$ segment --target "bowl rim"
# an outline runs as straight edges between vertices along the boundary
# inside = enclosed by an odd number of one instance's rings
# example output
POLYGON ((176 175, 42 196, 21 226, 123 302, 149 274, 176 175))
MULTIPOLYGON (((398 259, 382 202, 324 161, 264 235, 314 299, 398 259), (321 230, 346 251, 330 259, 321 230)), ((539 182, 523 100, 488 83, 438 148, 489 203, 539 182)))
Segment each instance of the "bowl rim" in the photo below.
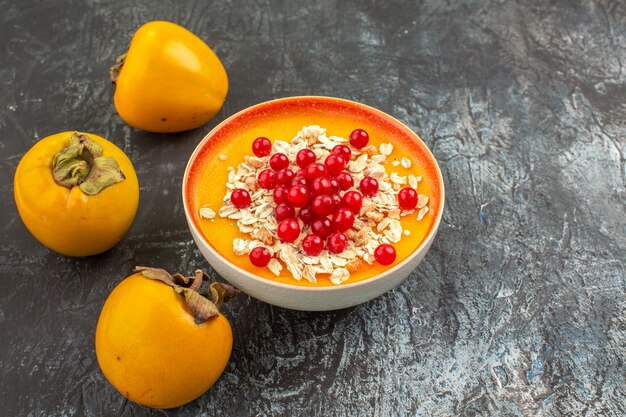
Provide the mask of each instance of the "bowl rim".
POLYGON ((188 160, 182 181, 182 193, 183 207, 188 225, 193 235, 198 236, 211 253, 237 272, 260 284, 278 288, 299 291, 325 292, 350 289, 370 285, 389 276, 402 269, 423 251, 428 248, 429 244, 433 239, 439 228, 445 207, 445 186, 440 167, 432 152, 420 137, 405 124, 394 117, 382 111, 368 105, 351 100, 327 96, 315 95, 302 95, 278 98, 255 104, 238 111, 221 122, 209 131, 197 145, 188 160), (417 247, 402 261, 381 273, 355 282, 347 282, 340 285, 319 286, 309 286, 279 282, 257 275, 234 264, 211 245, 194 223, 191 217, 189 205, 187 198, 188 192, 189 174, 202 148, 211 140, 212 136, 224 126, 252 111, 259 108, 297 100, 311 100, 332 101, 359 107, 389 119, 404 128, 422 145, 428 156, 434 163, 436 178, 441 190, 441 208, 428 233, 417 247))

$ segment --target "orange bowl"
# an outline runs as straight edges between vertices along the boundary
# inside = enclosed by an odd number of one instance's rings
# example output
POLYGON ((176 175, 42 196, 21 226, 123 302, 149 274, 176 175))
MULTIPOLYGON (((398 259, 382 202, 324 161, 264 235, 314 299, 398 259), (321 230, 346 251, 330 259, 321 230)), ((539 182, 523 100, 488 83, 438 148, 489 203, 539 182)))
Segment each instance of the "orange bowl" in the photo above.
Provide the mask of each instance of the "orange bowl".
POLYGON ((445 198, 443 181, 439 167, 431 152, 419 137, 406 126, 392 117, 376 109, 356 102, 331 97, 303 96, 278 99, 258 104, 243 110, 225 120, 208 133, 195 149, 188 162, 183 180, 182 193, 185 214, 193 239, 203 255, 216 271, 231 283, 250 295, 271 304, 292 309, 314 311, 339 309, 365 302, 385 292, 399 284, 414 270, 430 248, 441 221, 445 198), (301 127, 312 124, 323 126, 332 134, 345 137, 349 136, 348 126, 363 128, 369 132, 381 132, 386 137, 393 137, 393 142, 409 150, 429 189, 430 226, 424 230, 418 246, 403 254, 399 252, 398 261, 389 267, 372 265, 369 277, 353 282, 348 281, 339 285, 302 285, 283 280, 272 279, 267 271, 254 270, 223 256, 228 245, 232 248, 232 240, 226 231, 215 230, 220 236, 207 237, 201 226, 199 194, 218 196, 220 201, 225 192, 226 165, 236 165, 235 161, 225 161, 223 168, 214 162, 216 153, 225 154, 244 147, 248 150, 253 139, 259 136, 291 138, 301 127), (201 177, 206 180, 206 171, 210 172, 211 182, 201 181, 201 177))

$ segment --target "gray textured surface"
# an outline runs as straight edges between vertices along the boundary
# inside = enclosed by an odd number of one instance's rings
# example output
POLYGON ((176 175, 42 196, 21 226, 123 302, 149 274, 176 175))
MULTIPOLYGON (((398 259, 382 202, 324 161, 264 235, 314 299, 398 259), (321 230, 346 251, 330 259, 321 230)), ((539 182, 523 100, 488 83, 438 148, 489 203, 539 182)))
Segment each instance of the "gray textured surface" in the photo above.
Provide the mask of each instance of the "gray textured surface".
POLYGON ((398 415, 624 415, 625 275, 626 9, 621 1, 484 1, 454 2, 320 1, 194 2, 106 1, 0 1, 0 188, 0 416, 105 416, 398 415), (205 263, 191 241, 182 212, 179 189, 186 159, 204 133, 233 112, 266 99, 299 94, 331 95, 363 101, 399 118, 422 136, 440 161, 447 188, 447 205, 439 236, 425 260, 404 285, 365 305, 339 312, 312 314, 283 310, 243 297, 227 310, 236 334, 232 360, 218 383, 204 397, 182 408, 165 412, 146 409, 125 401, 103 378, 94 356, 93 337, 98 314, 107 294, 136 262, 187 272, 205 263), (126 151, 136 166, 141 185, 141 204, 134 226, 123 242, 107 253, 87 259, 68 259, 46 250, 31 237, 18 218, 12 196, 12 175, 21 156, 39 138, 72 128, 107 136, 126 151), (129 129, 115 113, 106 71, 140 24, 153 19, 168 19, 186 26, 212 45, 228 69, 232 88, 223 110, 205 127, 180 135, 153 135, 129 129))

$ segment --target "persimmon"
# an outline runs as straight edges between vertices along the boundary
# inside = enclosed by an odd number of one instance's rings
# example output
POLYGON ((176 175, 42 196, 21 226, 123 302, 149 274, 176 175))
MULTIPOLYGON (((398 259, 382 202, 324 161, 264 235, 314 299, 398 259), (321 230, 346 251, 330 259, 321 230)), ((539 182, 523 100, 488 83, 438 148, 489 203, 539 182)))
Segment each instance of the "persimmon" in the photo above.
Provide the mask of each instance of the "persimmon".
POLYGON ((124 152, 111 142, 95 134, 69 131, 55 134, 41 139, 24 155, 17 167, 14 179, 14 198, 21 219, 33 236, 48 248, 67 256, 85 256, 94 255, 108 250, 121 240, 132 224, 138 207, 139 197, 139 184, 133 165, 124 152))
POLYGON ((199 269, 194 277, 185 278, 179 274, 173 276, 161 269, 136 267, 137 273, 128 277, 115 287, 105 302, 98 321, 95 340, 95 349, 99 365, 104 375, 117 390, 128 399, 148 407, 164 409, 178 407, 191 401, 203 394, 217 381, 227 365, 232 349, 232 333, 230 325, 225 316, 219 312, 219 306, 239 293, 233 287, 215 282, 211 284, 208 291, 200 293, 202 282, 208 277, 199 269))
POLYGON ((203 125, 213 118, 222 106, 228 91, 228 78, 225 69, 218 57, 204 41, 188 30, 174 23, 163 21, 153 21, 145 24, 136 31, 127 52, 119 57, 116 64, 111 70, 111 79, 115 85, 114 102, 116 110, 123 120, 134 127, 151 132, 177 132, 192 129, 203 125))

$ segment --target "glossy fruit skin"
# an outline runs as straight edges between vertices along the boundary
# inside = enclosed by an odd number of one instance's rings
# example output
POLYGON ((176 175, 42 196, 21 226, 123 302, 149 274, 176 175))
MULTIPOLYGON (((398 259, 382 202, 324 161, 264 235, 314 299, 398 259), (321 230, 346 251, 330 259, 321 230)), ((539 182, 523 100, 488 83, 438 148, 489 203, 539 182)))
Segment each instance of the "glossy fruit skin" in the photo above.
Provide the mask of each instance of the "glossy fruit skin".
POLYGON ((270 159, 270 164, 271 168, 278 172, 289 167, 289 160, 287 156, 285 154, 281 153, 275 153, 270 159))
POLYGON ((349 141, 352 146, 359 149, 365 147, 369 141, 369 136, 367 132, 361 129, 356 129, 351 132, 349 141))
POLYGON ((278 205, 277 205, 274 210, 274 215, 277 221, 279 221, 279 222, 288 218, 294 218, 295 216, 295 212, 294 208, 290 205, 286 203, 282 203, 278 205))
POLYGON ((328 236, 332 233, 332 224, 330 219, 324 217, 322 218, 318 218, 313 221, 311 225, 311 231, 322 238, 326 238, 328 236))
POLYGON ((257 247, 252 249, 249 255, 249 259, 252 264, 257 267, 263 267, 267 266, 271 258, 271 254, 267 248, 263 247, 257 247))
POLYGON ((344 233, 340 232, 335 232, 328 236, 327 243, 328 252, 336 254, 340 253, 344 251, 348 244, 348 239, 344 233))
POLYGON ((253 141, 252 146, 252 150, 256 157, 262 157, 267 156, 271 153, 272 147, 272 143, 268 138, 264 137, 258 137, 253 141))
POLYGON ((134 34, 123 65, 116 81, 114 101, 117 112, 125 122, 136 128, 152 132, 178 132, 192 129, 203 125, 215 116, 222 106, 228 91, 228 80, 226 72, 219 59, 206 43, 185 28, 170 22, 160 21, 152 21, 141 26, 134 34))
POLYGON ((271 169, 265 169, 258 174, 257 182, 260 187, 266 189, 270 190, 275 188, 277 184, 276 172, 271 169))
POLYGON ((346 208, 338 208, 334 213, 331 221, 333 226, 333 229, 337 231, 344 232, 352 227, 354 223, 355 219, 353 212, 346 208))
POLYGON ((333 212, 335 208, 335 204, 332 198, 328 195, 319 195, 314 197, 310 205, 310 207, 317 216, 322 217, 329 215, 333 212))
POLYGON ((344 160, 347 164, 351 159, 351 151, 349 147, 345 145, 340 145, 333 146, 331 153, 336 153, 342 156, 344 160))
POLYGON ((305 185, 306 187, 307 183, 306 179, 303 175, 299 175, 296 173, 293 178, 292 177, 289 183, 290 186, 305 185))
POLYGON ((390 265, 395 261, 396 257, 396 253, 395 249, 392 245, 388 244, 381 244, 375 249, 374 254, 376 261, 382 265, 390 265))
POLYGON ((302 149, 297 153, 296 158, 296 162, 298 166, 302 169, 306 168, 307 166, 316 161, 316 156, 314 152, 310 149, 306 148, 302 149))
POLYGON ((286 185, 290 184, 295 175, 293 171, 289 168, 285 168, 277 172, 276 177, 276 181, 278 185, 286 185))
POLYGON ((302 185, 296 185, 289 188, 288 193, 288 202, 294 207, 305 207, 308 203, 310 198, 309 191, 306 186, 302 185))
POLYGON ((277 186, 273 191, 273 195, 274 201, 278 204, 287 203, 288 201, 288 188, 285 186, 277 186))
POLYGON ((188 403, 206 392, 217 380, 227 365, 232 348, 232 331, 227 319, 221 314, 197 325, 183 298, 169 286, 159 281, 146 278, 136 273, 122 281, 109 295, 101 312, 96 329, 95 348, 97 359, 103 374, 120 393, 132 401, 154 408, 173 408, 188 403))
POLYGON ((342 197, 341 206, 350 210, 355 214, 359 213, 362 207, 362 195, 358 191, 354 190, 350 190, 345 193, 342 197))
POLYGON ((288 218, 280 222, 277 227, 277 234, 280 240, 286 242, 291 242, 295 241, 298 237, 300 233, 300 228, 298 222, 292 218, 288 218))
POLYGON ((305 253, 310 256, 317 256, 323 251, 324 247, 324 242, 321 237, 314 234, 309 234, 303 239, 302 243, 302 247, 305 253))
POLYGON ((247 190, 238 188, 234 190, 231 194, 231 201, 235 207, 240 208, 245 208, 251 204, 251 197, 247 190))
POLYGON ((316 215, 310 207, 303 207, 299 212, 298 217, 302 220, 304 224, 310 225, 317 217, 316 215))
POLYGON ((417 204, 418 200, 418 194, 413 188, 409 187, 404 187, 399 191, 398 195, 398 199, 399 205, 402 209, 407 210, 411 210, 415 208, 417 204))
POLYGON ((314 195, 327 195, 331 194, 333 189, 332 185, 331 180, 325 177, 317 177, 312 180, 309 188, 314 195))
POLYGON ((331 153, 324 162, 325 167, 328 174, 332 176, 336 176, 338 174, 343 171, 346 166, 347 162, 346 162, 341 154, 337 153, 331 153))
POLYGON ((353 187, 354 185, 354 181, 353 177, 349 173, 344 171, 344 172, 339 173, 335 178, 336 182, 337 180, 338 185, 341 190, 347 190, 353 187))
POLYGON ((104 189, 96 195, 87 195, 78 187, 70 188, 57 184, 53 178, 51 168, 54 155, 59 151, 69 145, 69 137, 74 132, 62 132, 47 137, 39 141, 23 156, 16 170, 14 180, 14 197, 19 214, 26 227, 37 240, 47 247, 61 254, 69 256, 89 256, 104 252, 118 243, 131 226, 137 210, 139 199, 139 186, 136 174, 131 162, 121 149, 102 137, 90 133, 86 134, 103 148, 103 156, 110 156, 116 159, 126 179, 104 189))
POLYGON ((325 175, 327 174, 325 165, 317 162, 311 164, 306 167, 305 172, 305 176, 307 181, 313 181, 315 178, 327 176, 325 175))
POLYGON ((374 196, 378 191, 379 186, 377 180, 369 176, 365 176, 361 181, 359 187, 363 195, 370 197, 374 196))

